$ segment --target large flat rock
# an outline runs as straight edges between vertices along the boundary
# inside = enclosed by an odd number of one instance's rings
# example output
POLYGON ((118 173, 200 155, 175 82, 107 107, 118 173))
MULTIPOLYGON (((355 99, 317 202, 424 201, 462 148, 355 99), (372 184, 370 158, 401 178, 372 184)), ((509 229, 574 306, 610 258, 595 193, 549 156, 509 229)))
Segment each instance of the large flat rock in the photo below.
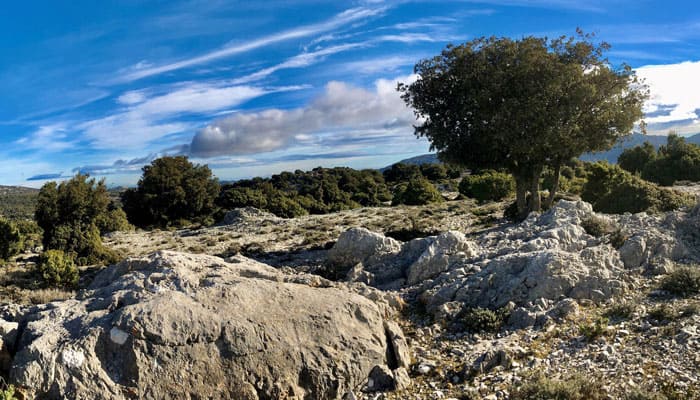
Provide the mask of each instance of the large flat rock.
POLYGON ((130 259, 110 267, 97 276, 92 286, 77 299, 39 307, 25 316, 11 371, 11 382, 28 389, 30 395, 43 398, 110 399, 226 398, 245 399, 334 399, 360 386, 375 365, 396 364, 396 360, 387 360, 388 348, 383 309, 365 297, 312 278, 306 279, 283 274, 268 266, 239 256, 226 262, 216 257, 161 251, 142 258, 130 259))

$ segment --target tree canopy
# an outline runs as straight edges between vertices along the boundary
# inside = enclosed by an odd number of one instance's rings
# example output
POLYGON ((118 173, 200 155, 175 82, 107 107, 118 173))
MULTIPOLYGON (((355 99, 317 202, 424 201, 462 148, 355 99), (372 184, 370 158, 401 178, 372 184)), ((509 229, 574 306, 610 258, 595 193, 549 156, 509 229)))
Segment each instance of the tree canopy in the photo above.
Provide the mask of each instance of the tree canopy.
POLYGON ((684 138, 672 132, 668 135, 666 145, 660 146, 657 152, 654 146, 646 142, 641 146, 637 146, 633 148, 624 150, 618 158, 618 163, 620 167, 630 172, 640 174, 642 178, 668 187, 679 181, 691 181, 696 182, 700 181, 700 146, 687 142, 684 138))
POLYGON ((114 255, 102 245, 100 235, 108 232, 127 228, 128 226, 124 213, 111 202, 104 180, 96 181, 87 175, 77 174, 72 178, 59 184, 55 182, 49 182, 43 185, 39 192, 35 214, 36 223, 43 229, 43 241, 44 249, 51 249, 60 250, 77 256, 80 264, 94 263, 102 261, 114 261, 114 255))
POLYGON ((141 227, 180 225, 187 222, 207 222, 215 210, 215 201, 221 189, 217 179, 213 177, 212 172, 206 165, 194 165, 184 156, 169 156, 154 160, 151 164, 143 167, 143 175, 139 181, 136 189, 129 189, 122 194, 122 203, 130 222, 141 227))
POLYGON ((506 38, 479 38, 458 46, 449 45, 440 55, 420 61, 414 69, 419 78, 414 82, 397 86, 405 102, 413 108, 421 123, 415 129, 415 135, 427 138, 442 160, 477 169, 507 169, 515 179, 519 214, 540 210, 539 182, 544 166, 551 166, 558 172, 560 165, 585 152, 608 149, 621 137, 629 133, 642 115, 641 107, 648 94, 645 86, 638 81, 633 71, 627 66, 613 68, 603 54, 609 47, 606 43, 595 44, 590 36, 579 33, 578 38, 562 37, 552 40, 546 38, 528 37, 518 40, 506 38), (531 194, 530 204, 525 203, 528 189, 531 194))

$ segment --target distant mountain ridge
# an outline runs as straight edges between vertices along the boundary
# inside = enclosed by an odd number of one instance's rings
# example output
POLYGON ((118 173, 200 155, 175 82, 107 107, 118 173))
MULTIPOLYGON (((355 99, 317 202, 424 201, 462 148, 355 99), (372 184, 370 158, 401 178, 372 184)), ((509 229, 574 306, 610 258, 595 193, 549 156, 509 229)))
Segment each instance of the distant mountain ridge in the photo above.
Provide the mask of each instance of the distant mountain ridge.
MULTIPOLYGON (((584 161, 591 161, 593 162, 603 160, 607 161, 611 163, 616 163, 619 156, 625 149, 632 148, 641 145, 645 142, 649 142, 657 149, 661 146, 666 144, 667 140, 667 136, 663 135, 652 135, 634 134, 623 139, 611 149, 607 151, 595 153, 586 153, 579 158, 584 161)), ((440 162, 436 153, 430 153, 402 160, 380 169, 381 171, 385 170, 398 163, 417 165, 440 162)), ((700 145, 700 134, 696 134, 685 138, 687 142, 700 145)))

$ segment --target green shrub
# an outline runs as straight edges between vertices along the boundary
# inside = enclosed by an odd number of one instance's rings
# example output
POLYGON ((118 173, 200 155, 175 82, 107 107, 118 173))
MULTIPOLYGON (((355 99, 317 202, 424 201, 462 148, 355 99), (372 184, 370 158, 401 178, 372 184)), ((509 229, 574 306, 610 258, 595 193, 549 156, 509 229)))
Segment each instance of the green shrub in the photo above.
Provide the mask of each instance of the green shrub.
POLYGON ((467 331, 474 333, 481 333, 483 332, 494 333, 500 330, 508 316, 506 309, 500 309, 495 311, 483 308, 468 308, 461 313, 459 320, 467 331))
POLYGON ((648 312, 647 317, 655 321, 659 324, 666 324, 673 321, 677 320, 680 316, 670 305, 666 304, 661 304, 648 312))
POLYGON ((647 165, 657 159, 657 155, 656 148, 648 142, 644 142, 643 145, 628 149, 625 149, 618 158, 618 165, 623 169, 634 174, 641 174, 647 165))
POLYGON ((392 201, 392 205, 404 204, 407 205, 422 205, 444 201, 441 195, 439 192, 431 182, 424 178, 418 178, 410 181, 406 184, 399 185, 396 189, 392 201))
POLYGON ((597 379, 593 379, 589 376, 577 375, 562 380, 549 378, 542 374, 536 374, 526 379, 521 385, 514 385, 509 391, 511 394, 511 400, 599 400, 608 399, 608 397, 601 389, 601 385, 597 379))
POLYGON ((46 285, 51 287, 72 288, 76 286, 79 279, 78 270, 74 262, 73 257, 60 250, 48 250, 40 255, 37 265, 38 272, 46 285))
POLYGON ((688 266, 686 267, 680 267, 665 277, 664 278, 661 283, 661 289, 665 290, 674 295, 685 297, 691 296, 700 293, 700 267, 696 266, 688 266))
POLYGON ((590 323, 586 323, 579 325, 579 333, 582 335, 590 342, 606 334, 609 321, 608 318, 600 317, 590 323))
POLYGON ((694 200, 692 196, 669 189, 663 188, 635 176, 615 165, 611 165, 605 162, 598 162, 589 165, 589 175, 581 196, 583 200, 591 203, 595 211, 614 214, 619 214, 627 212, 635 213, 644 211, 651 212, 662 212, 669 211, 693 204, 694 200))
POLYGON ((19 253, 23 248, 23 236, 15 224, 1 217, 0 218, 0 260, 8 260, 13 256, 19 253))
POLYGON ((467 176, 462 179, 459 185, 459 192, 465 196, 475 199, 481 202, 490 201, 498 201, 512 195, 515 189, 515 184, 511 175, 507 173, 489 170, 476 175, 467 176))
POLYGON ((604 316, 610 319, 619 320, 625 320, 631 318, 634 313, 637 309, 636 303, 625 301, 627 302, 621 302, 611 306, 605 311, 604 316))
POLYGON ((220 190, 220 186, 217 179, 213 177, 211 170, 205 165, 194 165, 184 155, 174 157, 163 157, 155 160, 149 165, 143 167, 143 174, 137 185, 137 189, 130 189, 124 192, 121 198, 124 209, 131 223, 143 227, 167 227, 173 225, 180 220, 186 220, 200 223, 209 217, 216 211, 215 202, 220 190))
POLYGON ((75 253, 77 258, 89 263, 114 262, 117 256, 103 246, 100 235, 125 226, 123 215, 110 199, 103 179, 97 182, 86 175, 78 174, 72 178, 58 185, 54 182, 49 182, 42 187, 39 193, 35 215, 36 222, 43 230, 42 242, 45 250, 61 250, 67 253, 75 253))

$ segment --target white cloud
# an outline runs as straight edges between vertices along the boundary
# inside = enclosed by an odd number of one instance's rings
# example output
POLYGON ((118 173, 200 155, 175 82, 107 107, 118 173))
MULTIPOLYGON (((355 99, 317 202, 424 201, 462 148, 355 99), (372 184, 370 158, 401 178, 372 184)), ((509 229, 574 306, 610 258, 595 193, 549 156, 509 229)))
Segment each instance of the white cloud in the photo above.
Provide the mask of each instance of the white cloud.
POLYGON ((121 104, 127 105, 131 105, 135 104, 140 103, 146 100, 147 96, 143 91, 137 90, 129 91, 123 94, 117 98, 117 102, 121 104))
POLYGON ((681 133, 698 133, 700 130, 698 125, 699 117, 696 112, 700 109, 700 79, 700 61, 687 61, 677 64, 644 66, 636 69, 638 76, 644 79, 649 86, 651 96, 645 107, 645 112, 649 115, 644 119, 649 125, 651 133, 666 133, 671 127, 681 133))
MULTIPOLYGON (((349 133, 380 129, 393 134, 397 127, 409 129, 416 121, 412 111, 406 106, 396 90, 397 80, 382 80, 377 80, 373 91, 351 86, 345 83, 336 81, 328 83, 323 94, 306 107, 290 110, 270 109, 254 113, 241 113, 214 122, 197 133, 191 142, 191 153, 196 156, 207 157, 231 155, 251 154, 278 150, 296 141, 310 141, 312 136, 341 131, 349 133)), ((416 78, 412 76, 399 80, 408 82, 416 78)))
MULTIPOLYGON (((194 128, 189 122, 173 122, 171 118, 180 118, 185 114, 200 114, 218 111, 239 105, 246 101, 270 92, 264 89, 250 86, 219 86, 211 84, 195 84, 184 86, 165 94, 149 98, 140 98, 138 102, 112 115, 83 123, 77 127, 84 132, 84 137, 92 143, 94 147, 108 149, 117 147, 126 148, 140 148, 151 141, 169 135, 181 132, 194 128)), ((136 100, 136 96, 129 93, 124 94, 128 100, 136 100)))
POLYGON ((247 83, 265 78, 270 75, 282 69, 299 68, 309 66, 330 55, 364 46, 362 43, 349 43, 330 47, 312 52, 305 52, 290 58, 279 64, 260 70, 256 72, 231 81, 232 84, 240 84, 247 83))
POLYGON ((71 148, 76 144, 69 140, 64 124, 54 124, 41 126, 38 129, 28 136, 18 139, 15 143, 25 148, 29 148, 49 152, 57 152, 71 148))
POLYGON ((195 57, 163 65, 151 67, 144 67, 139 62, 138 68, 134 68, 119 79, 119 81, 132 81, 159 74, 206 63, 211 61, 257 49, 274 43, 316 35, 355 22, 383 13, 386 8, 364 8, 360 7, 347 10, 322 23, 304 26, 293 29, 243 43, 235 43, 214 51, 195 57))

